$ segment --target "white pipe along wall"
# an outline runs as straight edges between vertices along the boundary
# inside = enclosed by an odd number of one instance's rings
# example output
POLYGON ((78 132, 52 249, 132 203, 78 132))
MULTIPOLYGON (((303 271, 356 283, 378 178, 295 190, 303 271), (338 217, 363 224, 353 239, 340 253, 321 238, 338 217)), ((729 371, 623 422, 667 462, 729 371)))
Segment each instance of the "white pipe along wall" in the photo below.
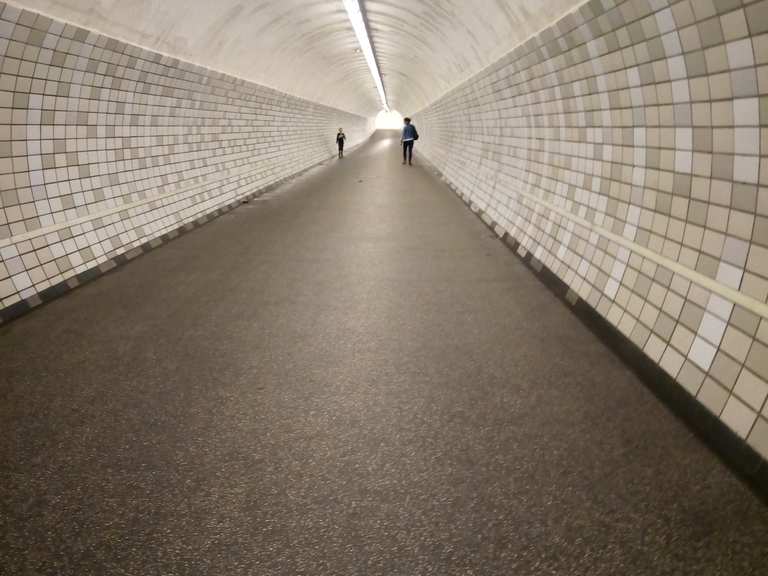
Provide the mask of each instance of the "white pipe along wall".
MULTIPOLYGON (((543 0, 470 2, 458 0, 373 0, 361 2, 390 107, 414 119, 421 135, 417 150, 502 233, 554 273, 581 299, 620 331, 702 405, 764 457, 768 453, 768 0, 543 0)), ((24 4, 59 20, 2 5, 0 29, 4 57, 0 89, 2 172, 0 239, 0 296, 4 307, 33 299, 42 290, 211 211, 244 194, 321 160, 332 152, 327 133, 342 124, 353 142, 366 138, 379 107, 377 92, 340 1, 223 2, 30 0, 24 4)))
POLYGON ((188 63, 10 5, 0 4, 0 52, 4 55, 0 89, 0 308, 36 306, 45 290, 58 290, 62 282, 76 283, 78 275, 113 267, 116 256, 133 256, 138 248, 282 180, 335 154, 335 132, 344 126, 350 147, 360 143, 373 131, 373 120, 188 63))
POLYGON ((594 308, 710 411, 764 457, 768 457, 768 127, 768 2, 675 2, 639 0, 609 2, 589 1, 416 114, 422 151, 450 183, 495 227, 565 282, 573 294, 594 308))

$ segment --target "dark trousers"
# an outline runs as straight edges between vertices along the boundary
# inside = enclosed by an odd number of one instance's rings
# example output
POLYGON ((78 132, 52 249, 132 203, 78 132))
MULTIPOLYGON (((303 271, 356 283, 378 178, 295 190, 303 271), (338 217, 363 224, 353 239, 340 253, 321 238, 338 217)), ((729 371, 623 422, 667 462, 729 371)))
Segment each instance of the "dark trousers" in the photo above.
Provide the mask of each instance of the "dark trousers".
POLYGON ((407 155, 407 159, 410 164, 411 162, 413 150, 414 142, 415 141, 411 140, 409 141, 403 141, 403 162, 407 161, 406 160, 406 153, 407 155))
POLYGON ((344 146, 343 142, 339 142, 338 145, 338 156, 339 158, 343 157, 343 152, 344 146))

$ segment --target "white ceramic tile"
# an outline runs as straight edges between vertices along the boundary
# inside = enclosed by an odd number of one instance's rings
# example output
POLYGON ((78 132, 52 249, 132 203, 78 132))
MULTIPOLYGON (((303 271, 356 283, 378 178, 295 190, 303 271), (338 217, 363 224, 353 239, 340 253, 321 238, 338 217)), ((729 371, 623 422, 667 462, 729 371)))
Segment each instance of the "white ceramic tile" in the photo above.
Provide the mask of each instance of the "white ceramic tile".
POLYGON ((688 355, 689 359, 703 370, 708 371, 711 365, 717 350, 714 346, 701 337, 697 336, 694 340, 693 344, 688 355))

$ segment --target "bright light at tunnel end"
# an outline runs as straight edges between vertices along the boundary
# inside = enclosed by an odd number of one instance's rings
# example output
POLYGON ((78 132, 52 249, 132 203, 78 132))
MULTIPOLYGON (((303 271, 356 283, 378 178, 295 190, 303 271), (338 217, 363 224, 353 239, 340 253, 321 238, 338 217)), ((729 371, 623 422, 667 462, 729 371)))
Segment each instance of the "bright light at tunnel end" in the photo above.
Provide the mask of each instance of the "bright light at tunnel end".
POLYGON ((356 35, 359 44, 375 83, 384 110, 389 111, 389 109, 380 73, 376 62, 368 33, 365 24, 359 2, 359 0, 342 0, 356 35))

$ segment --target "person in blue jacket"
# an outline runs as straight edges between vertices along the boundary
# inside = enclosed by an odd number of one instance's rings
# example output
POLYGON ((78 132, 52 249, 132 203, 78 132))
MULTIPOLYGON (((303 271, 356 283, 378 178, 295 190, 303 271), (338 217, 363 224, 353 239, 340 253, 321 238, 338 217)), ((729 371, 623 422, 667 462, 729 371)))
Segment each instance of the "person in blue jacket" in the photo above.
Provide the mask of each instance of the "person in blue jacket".
POLYGON ((406 162, 406 156, 409 166, 412 162, 412 158, 413 148, 415 140, 418 140, 419 136, 415 126, 411 123, 411 119, 408 117, 404 117, 404 125, 402 130, 401 141, 403 149, 403 166, 406 162))

